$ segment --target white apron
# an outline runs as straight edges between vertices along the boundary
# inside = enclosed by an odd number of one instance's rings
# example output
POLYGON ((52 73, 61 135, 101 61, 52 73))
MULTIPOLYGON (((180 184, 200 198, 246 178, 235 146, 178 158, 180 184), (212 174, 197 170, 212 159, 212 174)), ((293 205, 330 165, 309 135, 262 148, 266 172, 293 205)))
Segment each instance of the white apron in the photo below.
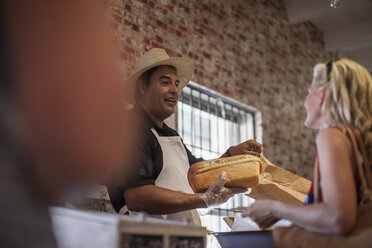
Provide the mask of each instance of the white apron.
MULTIPOLYGON (((189 167, 189 163, 187 155, 186 150, 179 136, 159 136, 155 129, 151 127, 151 130, 157 139, 161 147, 163 155, 163 167, 158 177, 155 181, 155 185, 161 187, 176 191, 180 191, 186 193, 194 194, 188 182, 187 176, 189 167)), ((163 218, 167 220, 186 221, 193 223, 197 225, 201 225, 200 217, 197 211, 194 209, 192 210, 184 211, 172 214, 166 215, 162 215, 163 218)), ((120 213, 124 213, 127 211, 127 207, 125 205, 120 211, 120 213)))

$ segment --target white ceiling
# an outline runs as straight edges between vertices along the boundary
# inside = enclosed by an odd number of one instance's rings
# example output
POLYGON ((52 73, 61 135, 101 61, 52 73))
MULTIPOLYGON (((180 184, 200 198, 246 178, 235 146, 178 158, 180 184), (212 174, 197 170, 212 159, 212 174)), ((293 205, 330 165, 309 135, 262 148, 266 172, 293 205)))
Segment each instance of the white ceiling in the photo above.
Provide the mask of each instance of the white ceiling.
POLYGON ((306 21, 310 21, 318 27, 323 32, 324 36, 325 47, 327 51, 338 51, 342 57, 347 57, 356 61, 363 65, 372 73, 372 0, 342 0, 342 5, 338 8, 330 8, 330 0, 285 0, 288 19, 290 23, 294 24, 306 21))

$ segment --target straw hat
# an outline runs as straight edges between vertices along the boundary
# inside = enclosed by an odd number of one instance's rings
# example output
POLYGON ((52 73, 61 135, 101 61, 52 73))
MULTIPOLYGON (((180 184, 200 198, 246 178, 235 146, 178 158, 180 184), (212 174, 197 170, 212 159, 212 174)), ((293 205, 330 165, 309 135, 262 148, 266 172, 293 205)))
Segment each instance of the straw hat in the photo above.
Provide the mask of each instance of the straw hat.
POLYGON ((134 85, 141 75, 148 70, 157 66, 166 65, 172 66, 176 68, 178 78, 180 82, 179 89, 180 90, 186 86, 192 78, 194 71, 194 64, 190 59, 181 57, 174 57, 170 58, 164 49, 157 48, 153 48, 147 52, 141 57, 137 61, 133 69, 134 73, 128 78, 128 82, 132 85, 134 85))

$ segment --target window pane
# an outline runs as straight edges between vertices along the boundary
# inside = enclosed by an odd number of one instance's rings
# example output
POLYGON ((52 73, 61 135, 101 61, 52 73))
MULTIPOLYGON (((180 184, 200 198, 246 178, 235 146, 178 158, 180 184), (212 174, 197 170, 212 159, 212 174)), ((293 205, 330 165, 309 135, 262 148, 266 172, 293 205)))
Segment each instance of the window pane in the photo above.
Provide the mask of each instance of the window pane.
MULTIPOLYGON (((195 83, 191 83, 182 90, 178 107, 178 130, 182 137, 186 146, 193 152, 196 157, 202 157, 205 159, 211 159, 216 158, 223 154, 231 145, 235 145, 249 139, 255 139, 255 124, 254 113, 245 108, 234 103, 228 99, 199 86, 195 83)), ((230 229, 225 222, 221 219, 226 216, 233 216, 237 211, 231 209, 243 206, 248 206, 252 201, 242 193, 233 197, 207 215, 202 217, 202 222, 209 230, 218 231, 229 231, 230 229)), ((212 241, 208 241, 210 247, 218 247, 216 244, 212 245, 212 241)))

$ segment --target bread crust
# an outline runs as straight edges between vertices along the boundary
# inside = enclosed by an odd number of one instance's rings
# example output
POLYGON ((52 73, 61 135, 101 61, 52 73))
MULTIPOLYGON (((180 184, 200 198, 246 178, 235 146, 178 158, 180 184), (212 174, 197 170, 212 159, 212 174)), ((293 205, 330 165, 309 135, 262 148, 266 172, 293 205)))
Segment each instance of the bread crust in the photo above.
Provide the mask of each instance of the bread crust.
POLYGON ((209 160, 198 162, 194 164, 189 168, 188 175, 189 184, 195 193, 200 193, 206 191, 210 186, 212 186, 224 170, 227 174, 225 186, 230 187, 252 188, 259 184, 259 176, 262 170, 262 162, 258 157, 246 154, 248 155, 240 155, 209 160))

